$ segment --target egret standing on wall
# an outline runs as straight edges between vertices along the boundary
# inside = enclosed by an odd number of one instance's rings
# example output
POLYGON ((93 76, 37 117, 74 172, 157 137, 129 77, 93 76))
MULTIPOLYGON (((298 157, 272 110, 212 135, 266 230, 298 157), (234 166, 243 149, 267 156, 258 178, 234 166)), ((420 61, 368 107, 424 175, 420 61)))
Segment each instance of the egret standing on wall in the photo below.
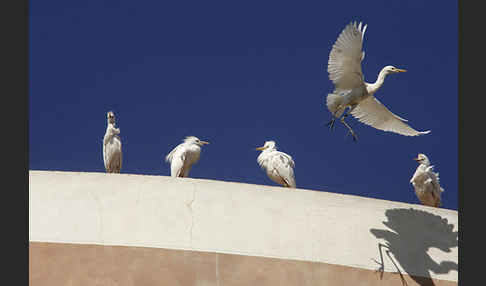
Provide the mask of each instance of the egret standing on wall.
POLYGON ((277 151, 275 141, 266 141, 264 146, 256 148, 256 150, 261 150, 261 152, 257 159, 258 164, 265 170, 269 178, 273 181, 285 187, 295 188, 296 184, 294 174, 294 170, 295 164, 291 156, 283 152, 277 151))
POLYGON ((120 133, 120 129, 115 127, 115 114, 110 110, 107 114, 107 127, 106 132, 104 136, 103 143, 103 156, 105 169, 107 173, 120 173, 122 165, 122 151, 121 140, 118 134, 120 133))
POLYGON ((210 142, 203 141, 194 136, 189 136, 184 139, 184 142, 175 147, 165 158, 166 162, 169 162, 171 167, 171 177, 188 177, 189 172, 192 167, 200 158, 201 146, 202 146, 210 142))
POLYGON ((347 25, 341 33, 333 46, 329 56, 328 65, 328 71, 330 80, 334 83, 335 88, 332 94, 328 94, 326 101, 327 106, 332 115, 332 119, 328 124, 332 128, 336 119, 341 117, 341 121, 348 129, 355 141, 357 139, 356 134, 344 120, 350 113, 361 122, 384 131, 389 131, 408 136, 414 136, 428 133, 431 131, 416 131, 404 122, 406 120, 394 114, 383 105, 373 96, 383 84, 387 75, 407 71, 393 66, 386 66, 381 70, 375 83, 365 83, 361 68, 361 62, 364 58, 365 54, 362 50, 362 44, 364 35, 367 25, 362 26, 362 22, 358 24, 355 22, 347 25), (343 115, 346 108, 348 108, 348 112, 343 115))
POLYGON ((441 204, 441 194, 444 190, 439 183, 439 173, 435 173, 433 170, 434 166, 431 166, 428 157, 425 155, 420 153, 415 159, 419 164, 413 176, 410 181, 414 187, 417 196, 423 205, 435 207, 439 207, 441 204))

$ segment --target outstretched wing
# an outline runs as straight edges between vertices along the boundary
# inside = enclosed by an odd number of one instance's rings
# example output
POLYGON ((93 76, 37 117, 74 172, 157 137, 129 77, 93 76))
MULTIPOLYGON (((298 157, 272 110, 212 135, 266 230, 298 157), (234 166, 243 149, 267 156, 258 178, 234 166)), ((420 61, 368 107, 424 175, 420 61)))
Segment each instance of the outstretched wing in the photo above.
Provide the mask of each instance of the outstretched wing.
POLYGON ((364 53, 362 50, 362 44, 364 35, 367 25, 362 26, 361 21, 358 26, 356 22, 355 22, 347 25, 334 44, 332 49, 329 55, 328 66, 329 79, 333 82, 336 88, 341 90, 346 89, 352 89, 360 86, 364 84, 363 74, 361 68, 361 62, 364 57, 364 53))
POLYGON ((359 103, 350 113, 361 122, 380 130, 392 132, 407 136, 415 136, 429 133, 431 131, 418 131, 412 128, 408 124, 404 123, 405 119, 401 118, 394 114, 378 101, 374 96, 370 95, 359 103))

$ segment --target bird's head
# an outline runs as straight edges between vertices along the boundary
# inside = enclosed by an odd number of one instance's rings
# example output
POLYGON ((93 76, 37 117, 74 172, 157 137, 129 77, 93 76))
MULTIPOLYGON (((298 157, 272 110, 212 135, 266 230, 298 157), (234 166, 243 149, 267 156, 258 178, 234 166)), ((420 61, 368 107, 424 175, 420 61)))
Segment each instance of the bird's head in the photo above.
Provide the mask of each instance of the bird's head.
POLYGON ((262 151, 268 149, 275 149, 276 144, 275 141, 269 140, 271 141, 266 141, 264 145, 261 147, 256 148, 256 150, 258 150, 262 151))
POLYGON ((430 164, 430 162, 428 158, 425 154, 419 153, 417 157, 416 158, 412 158, 420 164, 425 164, 423 165, 429 166, 430 164))
POLYGON ((391 74, 403 72, 406 72, 406 70, 397 68, 393 66, 389 65, 390 66, 385 66, 383 69, 383 71, 387 74, 391 74))
POLYGON ((116 120, 114 113, 115 112, 110 111, 108 112, 107 113, 107 117, 108 123, 114 124, 115 122, 115 118, 116 120))
POLYGON ((184 142, 185 142, 198 145, 198 146, 202 146, 206 144, 209 144, 209 142, 201 140, 198 138, 194 136, 189 136, 185 138, 184 142))

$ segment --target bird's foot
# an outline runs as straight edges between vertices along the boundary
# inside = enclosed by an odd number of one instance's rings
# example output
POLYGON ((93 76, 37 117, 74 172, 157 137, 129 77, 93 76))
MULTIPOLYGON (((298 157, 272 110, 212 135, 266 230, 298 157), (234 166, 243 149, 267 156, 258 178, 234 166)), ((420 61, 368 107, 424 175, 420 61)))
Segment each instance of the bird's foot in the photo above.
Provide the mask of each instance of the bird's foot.
POLYGON ((348 133, 346 133, 346 137, 350 134, 352 135, 353 139, 353 141, 357 141, 357 136, 353 130, 351 129, 350 128, 348 133))
POLYGON ((383 263, 378 262, 377 260, 373 259, 376 263, 380 265, 380 267, 374 271, 376 272, 374 273, 379 273, 380 275, 380 281, 383 277, 384 270, 384 266, 383 263))

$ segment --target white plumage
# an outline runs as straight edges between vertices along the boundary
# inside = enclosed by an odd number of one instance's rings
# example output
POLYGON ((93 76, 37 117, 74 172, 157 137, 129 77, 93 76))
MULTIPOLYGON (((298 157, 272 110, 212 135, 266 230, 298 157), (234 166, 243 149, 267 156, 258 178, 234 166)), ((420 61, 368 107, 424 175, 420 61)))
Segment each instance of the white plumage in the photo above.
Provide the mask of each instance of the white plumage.
POLYGON ((296 184, 294 174, 294 170, 295 164, 291 156, 283 152, 277 151, 275 141, 266 141, 264 146, 255 149, 262 151, 257 159, 258 164, 265 170, 269 178, 273 181, 285 187, 295 188, 296 184))
POLYGON ((115 114, 110 110, 107 114, 107 128, 104 136, 103 143, 103 156, 105 169, 107 173, 120 173, 122 165, 122 149, 121 140, 118 134, 120 134, 120 129, 115 127, 115 114))
POLYGON ((408 136, 414 136, 428 133, 431 131, 416 131, 405 123, 406 120, 394 114, 378 101, 373 95, 382 86, 387 75, 407 71, 390 66, 386 66, 381 70, 375 83, 365 83, 361 68, 361 62, 364 58, 365 53, 362 50, 362 46, 364 35, 367 25, 362 26, 362 22, 358 24, 355 22, 347 25, 334 44, 329 56, 328 67, 329 79, 334 83, 335 87, 333 93, 329 94, 326 99, 326 104, 333 117, 329 124, 331 128, 334 124, 335 118, 341 118, 341 122, 346 126, 355 140, 357 138, 354 132, 344 120, 349 113, 361 122, 380 130, 392 132, 408 136), (347 113, 343 115, 346 108, 349 108, 347 113))
POLYGON ((441 205, 441 194, 444 190, 439 183, 439 173, 434 173, 434 166, 430 165, 430 161, 426 155, 420 153, 415 159, 419 164, 410 182, 414 187, 416 194, 421 203, 428 206, 437 207, 441 205))
POLYGON ((203 141, 194 136, 189 136, 184 139, 184 142, 175 147, 165 158, 166 162, 169 162, 171 167, 171 177, 188 177, 189 172, 194 164, 198 161, 200 157, 201 147, 202 146, 210 142, 203 141))

